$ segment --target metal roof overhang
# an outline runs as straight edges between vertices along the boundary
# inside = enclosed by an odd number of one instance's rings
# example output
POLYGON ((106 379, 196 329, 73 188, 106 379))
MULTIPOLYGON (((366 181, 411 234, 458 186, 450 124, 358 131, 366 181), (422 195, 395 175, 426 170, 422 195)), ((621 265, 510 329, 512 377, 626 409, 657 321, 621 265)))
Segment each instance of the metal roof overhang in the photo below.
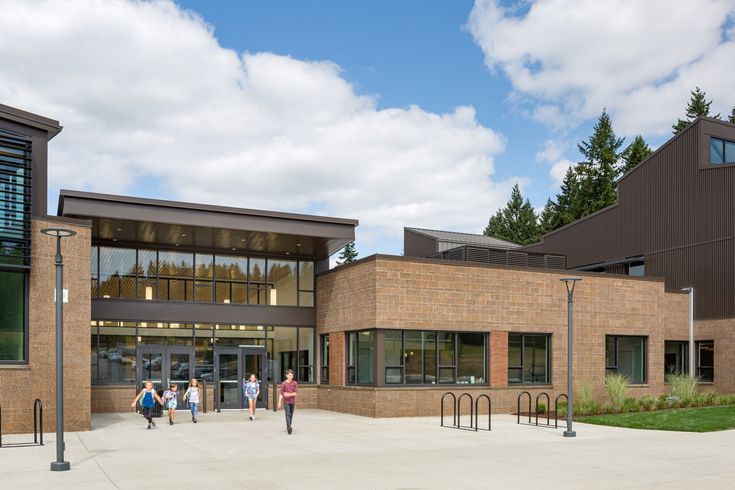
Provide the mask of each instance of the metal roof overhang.
POLYGON ((61 190, 59 198, 58 216, 81 218, 92 220, 92 239, 97 243, 114 241, 118 245, 170 246, 185 249, 272 255, 290 255, 324 260, 354 240, 354 229, 359 224, 356 220, 188 203, 84 192, 61 190))

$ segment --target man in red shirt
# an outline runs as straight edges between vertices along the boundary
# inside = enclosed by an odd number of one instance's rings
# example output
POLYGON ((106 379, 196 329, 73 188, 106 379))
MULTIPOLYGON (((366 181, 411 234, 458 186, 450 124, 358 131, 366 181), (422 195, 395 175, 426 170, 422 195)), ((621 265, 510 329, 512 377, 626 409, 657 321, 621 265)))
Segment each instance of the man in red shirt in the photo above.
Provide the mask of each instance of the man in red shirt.
POLYGON ((297 382, 293 380, 293 371, 289 368, 286 372, 286 380, 282 382, 280 389, 280 393, 278 405, 278 408, 284 408, 285 410, 286 425, 288 434, 292 434, 292 426, 293 412, 294 414, 298 386, 297 382))

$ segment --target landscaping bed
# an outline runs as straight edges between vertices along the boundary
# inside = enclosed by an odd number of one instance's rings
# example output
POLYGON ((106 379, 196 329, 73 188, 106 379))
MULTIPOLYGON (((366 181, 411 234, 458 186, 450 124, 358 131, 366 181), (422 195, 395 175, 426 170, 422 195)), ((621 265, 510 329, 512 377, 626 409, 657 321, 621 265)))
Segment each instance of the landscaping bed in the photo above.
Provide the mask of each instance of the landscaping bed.
POLYGON ((672 409, 647 412, 621 413, 603 415, 574 417, 579 422, 600 425, 640 429, 694 432, 706 432, 735 429, 735 406, 712 406, 707 407, 672 409))

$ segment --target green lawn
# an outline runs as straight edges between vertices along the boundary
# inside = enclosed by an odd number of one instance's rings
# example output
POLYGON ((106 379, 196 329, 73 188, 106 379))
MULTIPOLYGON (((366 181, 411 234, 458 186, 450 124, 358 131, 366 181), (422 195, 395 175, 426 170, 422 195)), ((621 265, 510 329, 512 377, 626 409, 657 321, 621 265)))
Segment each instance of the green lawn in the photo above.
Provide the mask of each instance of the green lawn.
POLYGON ((735 406, 718 406, 711 407, 676 409, 650 412, 643 412, 614 414, 595 416, 575 417, 576 421, 585 423, 639 429, 699 432, 705 432, 735 429, 735 406))

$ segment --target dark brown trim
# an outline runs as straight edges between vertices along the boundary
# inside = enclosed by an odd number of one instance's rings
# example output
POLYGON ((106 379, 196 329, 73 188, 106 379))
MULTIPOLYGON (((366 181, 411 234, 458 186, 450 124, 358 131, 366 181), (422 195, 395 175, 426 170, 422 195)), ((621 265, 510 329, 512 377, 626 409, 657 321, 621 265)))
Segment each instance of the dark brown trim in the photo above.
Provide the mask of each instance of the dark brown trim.
POLYGON ((150 322, 165 322, 223 324, 239 324, 273 326, 291 326, 316 327, 316 312, 314 308, 302 307, 200 303, 133 300, 99 299, 91 299, 91 317, 96 320, 150 322))

